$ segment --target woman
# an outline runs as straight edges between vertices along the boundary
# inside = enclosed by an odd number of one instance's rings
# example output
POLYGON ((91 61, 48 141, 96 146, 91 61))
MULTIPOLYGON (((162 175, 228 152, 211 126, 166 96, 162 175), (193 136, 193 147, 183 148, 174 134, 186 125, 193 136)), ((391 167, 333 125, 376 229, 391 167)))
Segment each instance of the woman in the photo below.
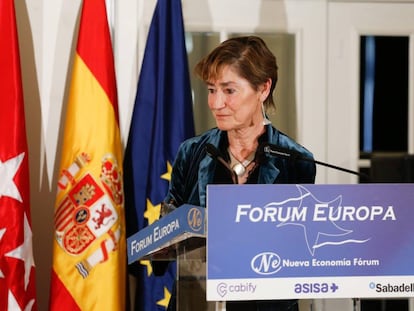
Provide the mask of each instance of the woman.
MULTIPOLYGON (((168 193, 165 199, 165 210, 180 206, 185 203, 206 207, 206 184, 246 183, 257 184, 290 183, 314 183, 316 171, 314 163, 307 161, 289 161, 289 159, 274 157, 263 152, 262 143, 270 143, 289 150, 311 159, 313 154, 271 125, 265 114, 266 109, 274 107, 273 94, 277 80, 277 68, 276 59, 262 39, 254 36, 249 36, 229 39, 221 44, 197 64, 195 72, 208 86, 208 104, 218 126, 199 136, 186 140, 180 147, 174 164, 168 193)), ((297 300, 278 301, 267 301, 227 302, 226 311, 255 310, 298 310, 297 300)), ((175 303, 173 298, 170 303, 175 303)))

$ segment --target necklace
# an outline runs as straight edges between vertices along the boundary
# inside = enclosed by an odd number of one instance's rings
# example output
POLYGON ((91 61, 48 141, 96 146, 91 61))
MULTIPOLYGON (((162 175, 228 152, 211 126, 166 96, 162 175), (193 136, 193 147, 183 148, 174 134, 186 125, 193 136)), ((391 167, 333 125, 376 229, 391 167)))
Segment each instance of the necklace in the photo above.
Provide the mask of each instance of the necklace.
POLYGON ((246 169, 253 161, 255 156, 255 152, 252 153, 242 162, 236 159, 230 150, 230 148, 228 148, 228 150, 230 157, 230 161, 231 161, 230 165, 235 174, 240 177, 244 175, 246 173, 246 169))

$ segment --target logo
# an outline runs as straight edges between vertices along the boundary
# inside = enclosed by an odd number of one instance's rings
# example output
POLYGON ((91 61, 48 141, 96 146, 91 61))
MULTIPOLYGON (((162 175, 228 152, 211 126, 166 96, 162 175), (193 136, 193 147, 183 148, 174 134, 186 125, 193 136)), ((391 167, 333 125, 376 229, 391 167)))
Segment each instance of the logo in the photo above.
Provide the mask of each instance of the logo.
POLYGON ((219 283, 217 286, 217 293, 222 297, 224 297, 227 293, 227 284, 225 283, 219 283))
POLYGON ((251 267, 254 272, 261 275, 269 275, 277 273, 281 268, 281 261, 280 257, 276 253, 270 252, 262 252, 264 253, 257 254, 251 261, 251 267))
POLYGON ((218 284, 216 289, 218 294, 223 298, 225 296, 229 293, 244 294, 252 294, 256 292, 257 288, 257 284, 251 282, 247 282, 247 283, 243 282, 239 283, 239 282, 227 284, 223 282, 222 282, 218 284))
POLYGON ((395 284, 387 283, 386 284, 370 282, 369 284, 369 288, 376 291, 378 293, 413 293, 414 291, 414 283, 403 283, 405 282, 395 284))
POLYGON ((296 283, 294 286, 294 292, 297 294, 324 293, 330 293, 328 292, 335 293, 338 289, 339 291, 339 286, 335 283, 330 283, 332 284, 326 283, 313 282, 309 283, 296 283))
POLYGON ((195 208, 191 208, 188 213, 187 216, 187 220, 190 227, 195 231, 199 231, 203 228, 204 224, 203 216, 201 211, 199 209, 195 208))
POLYGON ((354 231, 343 227, 343 223, 350 221, 372 221, 376 219, 380 219, 384 221, 395 221, 396 217, 393 206, 384 207, 382 206, 350 206, 342 204, 343 196, 339 195, 328 202, 320 200, 305 187, 300 185, 296 185, 300 195, 296 197, 289 197, 276 202, 270 202, 261 207, 250 204, 238 204, 235 219, 236 224, 245 221, 252 223, 275 223, 277 228, 281 228, 285 226, 292 226, 299 227, 304 233, 304 239, 310 255, 314 256, 317 249, 327 246, 337 246, 351 243, 360 244, 368 242, 371 238, 356 239, 354 231))

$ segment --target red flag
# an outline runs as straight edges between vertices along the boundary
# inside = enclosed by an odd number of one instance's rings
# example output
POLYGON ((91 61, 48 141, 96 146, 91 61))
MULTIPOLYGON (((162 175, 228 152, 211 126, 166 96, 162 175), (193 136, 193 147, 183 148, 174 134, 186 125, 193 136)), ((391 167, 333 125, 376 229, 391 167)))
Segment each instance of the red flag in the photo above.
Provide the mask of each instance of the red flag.
POLYGON ((104 0, 83 0, 76 52, 74 56, 72 76, 66 119, 55 208, 55 229, 53 253, 53 267, 51 283, 50 310, 125 310, 126 280, 126 247, 124 217, 124 201, 122 175, 122 148, 118 120, 117 97, 113 54, 104 0))
POLYGON ((30 209, 29 174, 28 153, 26 134, 24 109, 17 30, 14 5, 14 0, 0 0, 0 7, 0 101, 1 109, 0 118, 0 310, 36 310, 35 270, 32 249, 32 235, 30 209))

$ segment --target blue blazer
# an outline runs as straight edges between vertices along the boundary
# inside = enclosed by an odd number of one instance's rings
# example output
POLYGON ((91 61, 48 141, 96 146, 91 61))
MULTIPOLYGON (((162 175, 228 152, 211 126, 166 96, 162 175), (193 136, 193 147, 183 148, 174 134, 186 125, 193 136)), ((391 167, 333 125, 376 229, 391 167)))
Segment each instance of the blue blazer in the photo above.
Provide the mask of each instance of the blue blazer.
MULTIPOLYGON (((215 169, 218 162, 207 154, 205 150, 206 144, 211 144, 218 148, 222 136, 224 132, 216 128, 214 128, 202 134, 184 141, 180 146, 174 163, 168 192, 164 201, 173 204, 177 207, 183 204, 190 204, 206 207, 206 186, 213 183, 215 169)), ((316 174, 316 167, 314 162, 297 160, 293 161, 283 158, 265 154, 263 161, 260 162, 257 184, 292 183, 301 184, 314 183, 316 174)), ((270 125, 266 125, 266 130, 269 143, 298 152, 301 156, 313 159, 312 153, 289 137, 270 125)))

